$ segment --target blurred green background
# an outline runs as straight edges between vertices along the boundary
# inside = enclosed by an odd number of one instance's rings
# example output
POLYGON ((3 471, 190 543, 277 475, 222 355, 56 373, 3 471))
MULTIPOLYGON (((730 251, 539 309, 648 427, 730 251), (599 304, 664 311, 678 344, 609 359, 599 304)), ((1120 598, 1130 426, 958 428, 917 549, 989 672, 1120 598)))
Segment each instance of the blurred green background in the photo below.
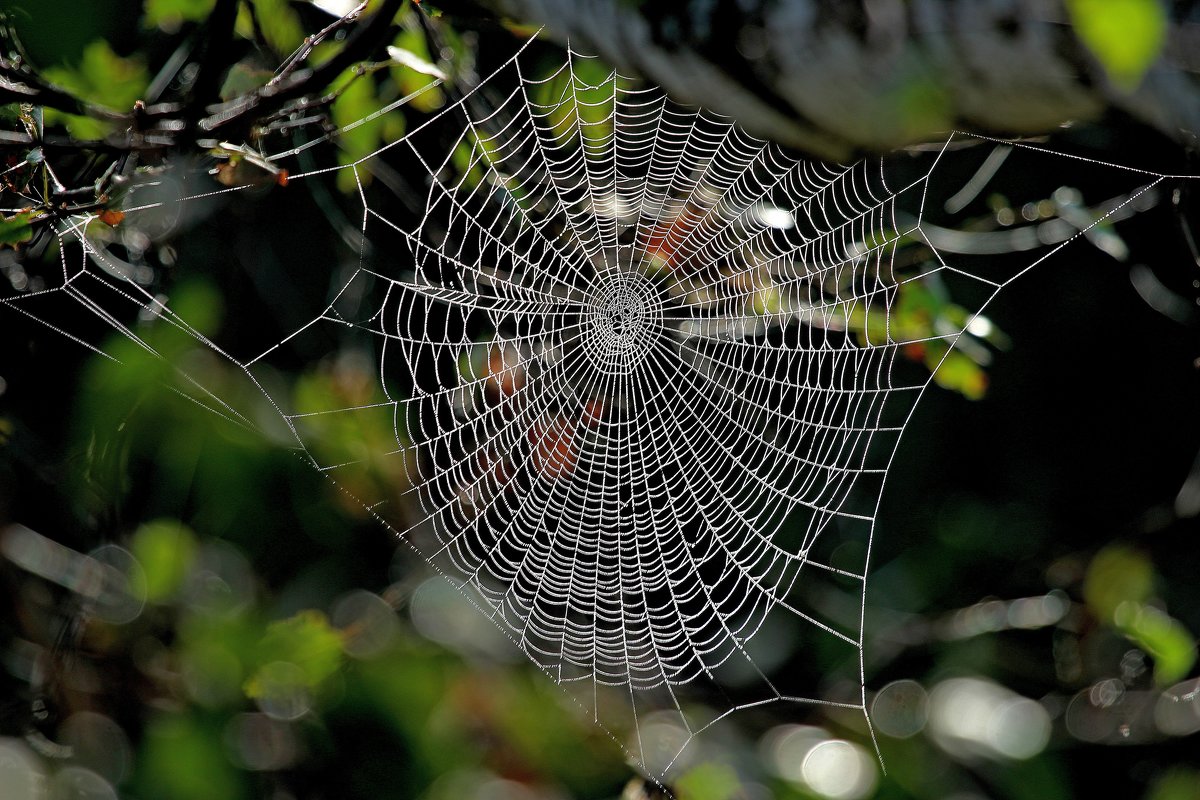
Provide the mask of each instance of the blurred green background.
MULTIPOLYGON (((181 398, 170 365, 115 336, 107 344, 125 363, 100 358, 24 316, 0 308, 0 701, 0 796, 7 798, 604 798, 648 792, 615 743, 585 719, 457 592, 290 450, 181 398)), ((1109 232, 1122 247, 1076 246, 1003 293, 987 314, 1011 345, 964 381, 928 393, 905 434, 880 509, 869 587, 865 650, 869 700, 888 774, 882 774, 861 719, 818 709, 773 707, 711 737, 672 786, 682 798, 1144 798, 1158 800, 1200 798, 1195 631, 1200 630, 1200 512, 1197 269, 1184 239, 1197 214, 1186 183, 1164 185, 1154 205, 1109 232)), ((333 181, 312 191, 238 194, 195 222, 158 256, 171 267, 146 279, 213 339, 270 338, 303 322, 288 293, 321 295, 332 278, 296 264, 352 262, 340 185, 333 181)), ((5 8, 35 64, 57 82, 97 102, 128 107, 212 6, 204 0, 8 0, 5 8)), ((1189 154, 1122 119, 1061 134, 1058 144, 1165 171, 1188 172, 1189 154)), ((1021 173, 984 199, 986 224, 1002 227, 1064 185, 1099 201, 1122 191, 1101 172, 1078 165, 1055 175, 1021 173)), ((246 74, 287 54, 320 16, 311 4, 258 0, 239 69, 246 74)), ((230 402, 263 418, 271 411, 192 339, 147 318, 138 331, 230 402)), ((366 363, 345 359, 294 366, 293 394, 364 402, 366 363)), ((421 85, 418 74, 395 70, 346 92, 332 111, 342 125, 421 85)), ((335 159, 354 160, 438 107, 437 97, 348 136, 335 159)), ((15 292, 52 280, 57 252, 0 250, 0 268, 15 292)), ((449 33, 452 50, 484 63, 513 44, 499 27, 449 33)), ((821 651, 783 653, 783 667, 823 676, 845 667, 821 651)), ((395 43, 429 57, 418 25, 409 17, 395 43)), ((78 136, 104 135, 91 120, 50 119, 78 136)), ((348 448, 371 431, 334 431, 325 445, 348 448)), ((950 173, 948 192, 970 176, 950 173)))

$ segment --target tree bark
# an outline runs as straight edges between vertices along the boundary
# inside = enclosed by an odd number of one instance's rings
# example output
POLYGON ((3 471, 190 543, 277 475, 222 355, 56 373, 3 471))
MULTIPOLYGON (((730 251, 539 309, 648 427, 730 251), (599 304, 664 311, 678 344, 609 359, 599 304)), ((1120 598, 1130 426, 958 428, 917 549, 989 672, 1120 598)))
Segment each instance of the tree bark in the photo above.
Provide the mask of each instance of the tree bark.
POLYGON ((1096 118, 1112 107, 1124 111, 1181 141, 1200 131, 1200 86, 1194 70, 1200 37, 1188 17, 1196 14, 1193 3, 1175 2, 1166 48, 1135 90, 1119 89, 1076 33, 1061 0, 693 0, 677 2, 614 0, 487 0, 493 8, 519 20, 544 24, 553 37, 660 85, 678 99, 736 118, 746 130, 825 158, 843 159, 863 150, 886 150, 930 138, 953 127, 1001 135, 1043 133, 1067 121, 1096 118))

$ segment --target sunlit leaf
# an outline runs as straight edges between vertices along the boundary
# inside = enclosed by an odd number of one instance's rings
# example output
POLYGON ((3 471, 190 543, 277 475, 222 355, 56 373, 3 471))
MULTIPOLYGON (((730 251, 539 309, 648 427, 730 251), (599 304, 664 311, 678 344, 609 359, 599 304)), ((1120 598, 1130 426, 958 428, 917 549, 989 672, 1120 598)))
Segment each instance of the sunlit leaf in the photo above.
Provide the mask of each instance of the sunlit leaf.
MULTIPOLYGON (((423 34, 419 28, 408 28, 399 33, 393 46, 389 46, 387 52, 396 65, 391 71, 399 96, 407 96, 420 91, 436 78, 447 79, 446 74, 433 63, 423 34)), ((440 88, 435 87, 419 94, 410 101, 411 106, 419 111, 433 112, 445 103, 445 96, 440 88)))
POLYGON ((260 666, 243 687, 249 697, 261 697, 269 679, 264 673, 272 664, 285 663, 297 666, 306 688, 316 689, 339 669, 344 661, 341 634, 331 626, 323 613, 313 610, 305 610, 287 619, 270 624, 258 648, 256 659, 260 666))
POLYGON ((169 597, 177 591, 190 570, 196 549, 195 537, 187 527, 174 520, 164 519, 143 524, 135 533, 130 542, 130 550, 141 563, 146 574, 146 596, 148 601, 157 602, 169 597))
POLYGON ((200 21, 206 19, 214 7, 215 0, 145 0, 144 9, 144 21, 147 27, 157 27, 169 31, 176 30, 184 21, 200 21))
MULTIPOLYGON (((936 369, 933 376, 936 383, 944 388, 958 392, 968 399, 973 400, 983 399, 989 384, 987 376, 982 367, 959 350, 950 350, 940 363, 930 363, 931 368, 936 369)), ((936 352, 935 348, 929 348, 926 356, 927 364, 934 360, 928 354, 936 352)))
MULTIPOLYGON (((137 100, 141 99, 149 82, 149 74, 143 57, 139 53, 129 57, 118 56, 106 40, 95 40, 85 47, 77 65, 50 67, 43 72, 50 81, 93 104, 118 111, 129 111, 137 100)), ((82 139, 99 139, 111 131, 112 123, 90 117, 63 114, 47 108, 45 122, 50 123, 54 119, 63 119, 72 135, 82 139)))
POLYGON ((163 715, 151 723, 146 732, 142 750, 139 754, 138 777, 143 790, 138 792, 139 796, 167 798, 174 800, 210 800, 214 798, 236 800, 245 796, 245 786, 225 755, 220 729, 212 730, 193 717, 176 715, 163 715))
POLYGON ((0 246, 15 246, 32 240, 35 229, 35 221, 39 216, 33 209, 20 212, 9 217, 0 215, 0 246))
POLYGON ((267 42, 281 57, 291 53, 304 42, 305 32, 298 16, 287 0, 254 0, 254 8, 259 28, 267 42))
POLYGON ((678 780, 675 787, 681 796, 698 800, 728 800, 745 794, 734 770, 727 766, 716 762, 705 762, 691 769, 678 780))
POLYGON ((1160 610, 1151 606, 1127 602, 1119 606, 1114 615, 1117 626, 1128 638, 1153 657, 1155 682, 1160 686, 1168 686, 1186 677, 1195 663, 1197 655, 1195 639, 1181 623, 1160 610))
POLYGON ((581 140, 601 152, 612 131, 611 113, 615 88, 619 85, 612 77, 608 68, 596 59, 577 59, 572 62, 570 71, 562 71, 550 79, 531 88, 531 101, 549 112, 545 121, 554 139, 560 141, 581 140))
POLYGON ((1094 558, 1088 568, 1083 587, 1084 598, 1096 617, 1110 624, 1118 607, 1127 602, 1140 605, 1150 598, 1153 592, 1155 576, 1152 563, 1145 554, 1122 545, 1112 545, 1100 551, 1094 558))
MULTIPOLYGON (((331 109, 333 121, 342 130, 337 139, 339 147, 339 162, 344 165, 357 163, 375 151, 386 141, 393 141, 404 133, 404 116, 398 109, 366 121, 362 121, 384 106, 377 94, 372 75, 359 75, 351 68, 345 71, 336 84, 341 87, 341 92, 331 109)), ((353 170, 340 170, 337 175, 337 186, 344 192, 354 192, 358 185, 353 170)), ((369 169, 358 170, 358 179, 366 183, 371 178, 369 169)))
POLYGON ((1166 39, 1168 21, 1164 4, 1158 0, 1068 0, 1066 5, 1077 34, 1102 64, 1114 84, 1128 91, 1135 89, 1145 74, 1158 58, 1166 39))

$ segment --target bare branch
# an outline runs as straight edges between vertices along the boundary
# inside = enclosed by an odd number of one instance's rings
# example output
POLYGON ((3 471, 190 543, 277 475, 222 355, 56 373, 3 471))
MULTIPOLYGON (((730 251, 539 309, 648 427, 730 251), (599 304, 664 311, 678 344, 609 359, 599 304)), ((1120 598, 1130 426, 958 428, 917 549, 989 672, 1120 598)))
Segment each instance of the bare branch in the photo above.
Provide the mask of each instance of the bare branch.
POLYGON ((348 37, 343 47, 335 55, 312 70, 295 70, 278 82, 274 81, 256 91, 235 99, 219 107, 199 123, 201 130, 208 131, 222 130, 221 136, 244 138, 257 119, 270 114, 291 101, 320 90, 330 84, 347 68, 370 57, 384 42, 397 12, 406 0, 382 0, 377 10, 348 37))

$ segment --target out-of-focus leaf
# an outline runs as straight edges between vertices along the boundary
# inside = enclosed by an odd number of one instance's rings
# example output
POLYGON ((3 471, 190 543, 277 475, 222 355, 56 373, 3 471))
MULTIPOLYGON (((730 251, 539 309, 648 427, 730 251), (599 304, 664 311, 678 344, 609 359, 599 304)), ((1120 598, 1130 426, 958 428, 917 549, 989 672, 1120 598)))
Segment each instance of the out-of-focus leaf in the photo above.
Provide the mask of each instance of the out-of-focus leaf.
MULTIPOLYGON (((385 105, 377 95, 373 75, 358 76, 353 68, 345 71, 336 84, 344 88, 331 109, 333 121, 342 130, 337 139, 339 146, 339 162, 344 165, 356 163, 378 149, 386 141, 392 141, 403 135, 405 123, 403 113, 395 110, 367 121, 362 121, 385 105)), ((357 190, 356 172, 351 170, 340 170, 337 175, 337 185, 344 193, 357 190)), ((369 169, 357 170, 358 179, 366 183, 370 178, 369 169)))
POLYGON ((324 614, 314 610, 305 610, 287 619, 270 624, 258 648, 256 660, 260 665, 244 686, 247 696, 260 697, 264 693, 267 676, 263 672, 273 664, 282 663, 293 664, 300 669, 306 689, 316 689, 339 669, 343 662, 342 638, 340 633, 330 625, 324 614))
POLYGON ((22 211, 9 217, 0 216, 0 246, 15 246, 30 241, 34 232, 34 222, 37 218, 37 213, 32 210, 22 211))
MULTIPOLYGON (((143 94, 149 82, 148 70, 141 54, 125 57, 116 54, 106 40, 96 40, 85 47, 78 65, 71 67, 49 67, 44 70, 45 78, 93 104, 120 111, 128 111, 143 94)), ((48 109, 45 113, 47 125, 54 118, 64 119, 70 134, 82 139, 101 138, 111 130, 111 124, 105 121, 82 116, 70 115, 48 109)))
POLYGON ((754 314, 762 316, 767 316, 780 313, 782 306, 782 294, 776 286, 770 286, 755 290, 751 297, 751 307, 754 314))
POLYGON ((200 21, 206 19, 213 9, 215 0, 145 0, 144 9, 144 22, 147 27, 158 27, 167 31, 177 30, 184 21, 200 21))
POLYGON ((463 185, 468 188, 474 188, 484 180, 484 172, 480 165, 481 160, 470 145, 465 142, 459 142, 452 154, 452 163, 459 174, 464 176, 463 185))
POLYGON ((254 9, 262 35, 279 56, 289 55, 303 43, 305 32, 297 15, 287 0, 254 0, 254 9))
POLYGON ((178 627, 182 673, 189 693, 198 703, 209 708, 240 706, 245 702, 242 686, 248 666, 253 662, 263 629, 262 624, 255 615, 247 613, 220 613, 218 609, 194 609, 197 613, 190 613, 181 620, 178 627))
POLYGON ((1102 64, 1114 84, 1127 91, 1135 90, 1145 74, 1157 59, 1165 42, 1168 22, 1164 3, 1159 0, 1068 0, 1067 8, 1076 33, 1102 64))
POLYGON ((1111 624, 1118 607, 1127 602, 1140 605, 1150 598, 1153 592, 1155 578, 1153 565, 1145 554, 1121 545, 1112 545, 1100 551, 1094 558, 1088 568, 1083 587, 1084 599, 1097 618, 1111 624))
POLYGON ((604 145, 612 132, 611 111, 616 86, 607 67, 595 59, 573 59, 570 71, 564 70, 530 89, 532 102, 549 110, 545 121, 556 140, 587 144, 590 151, 606 152, 604 145))
POLYGON ((222 99, 229 100, 262 87, 270 81, 274 74, 272 70, 258 63, 257 58, 249 57, 233 65, 226 74, 220 93, 222 99))
MULTIPOLYGON (((416 27, 403 30, 397 37, 393 46, 388 47, 388 54, 398 65, 392 68, 391 73, 398 88, 397 92, 399 96, 406 96, 418 91, 429 84, 433 78, 447 78, 446 74, 433 63, 423 33, 416 27)), ((411 107, 421 111, 431 112, 441 107, 445 101, 445 96, 441 89, 436 87, 413 98, 410 102, 411 107)))
MULTIPOLYGON (((956 349, 945 354, 945 358, 938 364, 935 359, 929 366, 936 369, 933 378, 939 386, 958 392, 968 399, 973 400, 983 399, 988 387, 987 375, 981 367, 961 351, 956 349)), ((926 356, 927 364, 931 361, 929 354, 937 351, 930 347, 926 356)))
POLYGON ((1200 797, 1200 771, 1182 766, 1177 766, 1158 776, 1146 796, 1146 800, 1195 800, 1200 797))
POLYGON ((905 136, 914 139, 927 136, 934 131, 945 129, 953 119, 952 104, 949 92, 935 77, 936 73, 932 66, 915 64, 905 68, 903 78, 897 89, 892 90, 890 98, 905 136))
POLYGON ((730 800, 738 795, 742 787, 733 769, 726 765, 715 762, 704 762, 691 769, 678 780, 675 787, 681 797, 685 797, 691 800, 730 800))
POLYGON ((1054 759, 1041 756, 1023 760, 1006 762, 1002 770, 996 770, 997 791, 994 796, 1003 797, 1007 800, 1047 800, 1047 798, 1065 798, 1073 796, 1070 777, 1060 762, 1054 759))
POLYGON ((1197 654, 1195 639, 1182 624, 1156 607, 1127 602, 1119 606, 1114 615, 1117 626, 1128 638, 1153 657, 1155 664, 1154 674, 1156 683, 1160 686, 1168 686, 1186 677, 1195 663, 1197 654))
MULTIPOLYGON (((303 413, 324 409, 339 408, 341 412, 303 416, 297 423, 298 429, 305 440, 323 462, 345 465, 339 472, 339 485, 357 497, 386 497, 408 486, 406 460, 395 452, 398 446, 397 436, 404 436, 403 415, 387 404, 374 379, 369 359, 349 352, 335 362, 301 376, 296 383, 293 396, 295 405, 303 413)), ((334 496, 351 513, 357 516, 364 512, 361 503, 348 499, 345 492, 337 491, 334 496)))
POLYGON ((138 765, 138 796, 163 798, 167 800, 211 800, 217 798, 236 800, 245 796, 245 786, 232 766, 223 749, 221 731, 208 729, 198 720, 187 716, 172 715, 161 717, 151 723, 146 732, 138 765))
POLYGON ((1197 656, 1195 638, 1182 624, 1148 602, 1154 595, 1156 579, 1155 568, 1147 555, 1122 545, 1112 545, 1099 552, 1088 567, 1083 586, 1084 598, 1095 616, 1115 628, 1155 659, 1155 681, 1160 685, 1169 685, 1183 679, 1195 664, 1197 656))
POLYGON ((187 575, 192 563, 196 548, 195 538, 191 530, 177 521, 168 519, 161 519, 142 525, 134 534, 130 543, 131 552, 141 562, 146 574, 146 600, 156 602, 166 599, 175 593, 187 575))

